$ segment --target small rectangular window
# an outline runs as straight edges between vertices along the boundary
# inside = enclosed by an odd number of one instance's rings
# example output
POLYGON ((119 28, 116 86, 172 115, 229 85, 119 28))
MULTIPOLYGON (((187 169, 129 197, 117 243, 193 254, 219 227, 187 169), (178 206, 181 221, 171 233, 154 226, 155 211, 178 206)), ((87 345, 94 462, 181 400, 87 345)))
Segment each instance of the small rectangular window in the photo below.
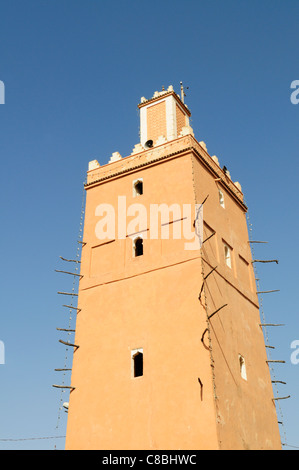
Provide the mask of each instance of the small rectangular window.
POLYGON ((221 207, 225 208, 224 198, 224 194, 223 193, 219 188, 218 192, 219 198, 219 202, 221 206, 221 207))
POLYGON ((141 177, 140 179, 133 181, 133 196, 136 197, 137 197, 143 194, 143 180, 141 177))
POLYGON ((243 356, 239 355, 239 364, 241 377, 245 380, 247 380, 247 376, 245 360, 243 356))
POLYGON ((131 365, 132 377, 134 378, 143 376, 143 350, 144 349, 140 348, 131 351, 131 365))
POLYGON ((228 245, 224 243, 224 253, 225 261, 226 265, 230 268, 232 268, 232 256, 231 249, 228 245))

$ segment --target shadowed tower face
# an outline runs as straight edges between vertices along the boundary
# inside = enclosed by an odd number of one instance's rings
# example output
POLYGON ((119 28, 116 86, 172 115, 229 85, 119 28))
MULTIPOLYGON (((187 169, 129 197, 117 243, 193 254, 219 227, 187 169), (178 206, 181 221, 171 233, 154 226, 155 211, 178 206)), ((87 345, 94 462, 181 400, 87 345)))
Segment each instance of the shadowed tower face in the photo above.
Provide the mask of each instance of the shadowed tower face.
POLYGON ((260 319, 246 220, 246 209, 240 184, 231 180, 230 172, 222 170, 216 156, 210 156, 203 141, 197 141, 189 122, 190 112, 184 101, 184 94, 177 95, 171 86, 148 99, 142 98, 140 104, 140 141, 135 145, 131 155, 124 158, 117 152, 113 152, 109 162, 101 167, 96 160, 89 163, 86 188, 86 204, 79 293, 75 343, 79 346, 73 357, 72 384, 73 390, 70 394, 66 443, 66 449, 280 449, 280 438, 269 370, 260 319), (202 213, 199 221, 197 212, 200 207, 202 213), (200 238, 196 229, 200 223, 200 238))

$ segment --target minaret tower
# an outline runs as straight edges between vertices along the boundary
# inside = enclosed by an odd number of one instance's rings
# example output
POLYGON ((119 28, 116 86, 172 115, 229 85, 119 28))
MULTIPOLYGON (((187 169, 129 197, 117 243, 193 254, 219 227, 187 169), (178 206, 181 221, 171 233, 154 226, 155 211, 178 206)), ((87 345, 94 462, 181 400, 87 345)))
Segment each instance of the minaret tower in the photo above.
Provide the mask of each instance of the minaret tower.
POLYGON ((86 204, 75 344, 79 346, 74 353, 66 442, 66 449, 145 450, 205 449, 280 449, 281 445, 271 381, 259 311, 246 219, 246 209, 240 184, 233 181, 227 169, 221 169, 217 156, 210 156, 204 142, 195 139, 189 120, 191 114, 184 100, 184 91, 178 96, 171 86, 147 99, 142 97, 138 106, 140 111, 140 139, 129 156, 124 157, 114 151, 107 164, 101 165, 95 160, 89 163, 86 187, 86 204), (199 222, 201 226, 199 245, 196 227, 199 222), (201 219, 196 218, 201 209, 201 219))

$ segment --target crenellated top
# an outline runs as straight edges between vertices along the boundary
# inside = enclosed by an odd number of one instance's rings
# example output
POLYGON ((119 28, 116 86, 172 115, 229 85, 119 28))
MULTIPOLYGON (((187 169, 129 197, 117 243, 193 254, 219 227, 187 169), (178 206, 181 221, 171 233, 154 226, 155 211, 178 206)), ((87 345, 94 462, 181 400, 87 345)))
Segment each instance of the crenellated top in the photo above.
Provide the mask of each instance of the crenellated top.
POLYGON ((170 158, 175 158, 190 151, 208 167, 213 174, 243 206, 246 211, 241 186, 238 182, 232 182, 230 173, 225 167, 221 168, 217 157, 209 155, 205 142, 199 142, 195 139, 193 130, 189 123, 190 112, 184 101, 184 91, 181 85, 181 97, 174 92, 173 86, 169 86, 166 91, 163 87, 161 92, 156 91, 151 99, 141 98, 141 103, 137 106, 140 110, 140 142, 134 146, 132 154, 123 158, 118 151, 113 152, 108 164, 101 166, 96 159, 89 163, 86 188, 106 180, 151 164, 170 158))
POLYGON ((243 195, 240 183, 231 181, 230 173, 220 167, 217 156, 210 156, 204 141, 198 142, 192 134, 187 134, 171 141, 163 143, 153 148, 145 149, 126 157, 122 158, 117 151, 113 154, 108 164, 100 166, 97 161, 90 162, 89 170, 87 173, 87 178, 86 189, 95 185, 100 184, 109 179, 115 178, 129 172, 133 172, 143 167, 162 162, 167 159, 178 158, 187 153, 191 153, 203 163, 216 179, 224 185, 229 192, 242 206, 245 211, 247 210, 243 199, 243 195))

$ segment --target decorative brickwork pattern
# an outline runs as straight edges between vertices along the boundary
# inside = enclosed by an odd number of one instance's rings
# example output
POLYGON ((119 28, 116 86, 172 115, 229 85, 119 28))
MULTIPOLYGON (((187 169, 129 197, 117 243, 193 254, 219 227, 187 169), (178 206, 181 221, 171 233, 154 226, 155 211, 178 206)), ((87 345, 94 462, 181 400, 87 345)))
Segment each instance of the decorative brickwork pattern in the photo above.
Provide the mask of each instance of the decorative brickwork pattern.
POLYGON ((166 121, 166 103, 167 102, 163 101, 149 107, 147 111, 147 133, 148 139, 152 139, 155 143, 159 136, 164 135, 165 138, 167 134, 166 121))

